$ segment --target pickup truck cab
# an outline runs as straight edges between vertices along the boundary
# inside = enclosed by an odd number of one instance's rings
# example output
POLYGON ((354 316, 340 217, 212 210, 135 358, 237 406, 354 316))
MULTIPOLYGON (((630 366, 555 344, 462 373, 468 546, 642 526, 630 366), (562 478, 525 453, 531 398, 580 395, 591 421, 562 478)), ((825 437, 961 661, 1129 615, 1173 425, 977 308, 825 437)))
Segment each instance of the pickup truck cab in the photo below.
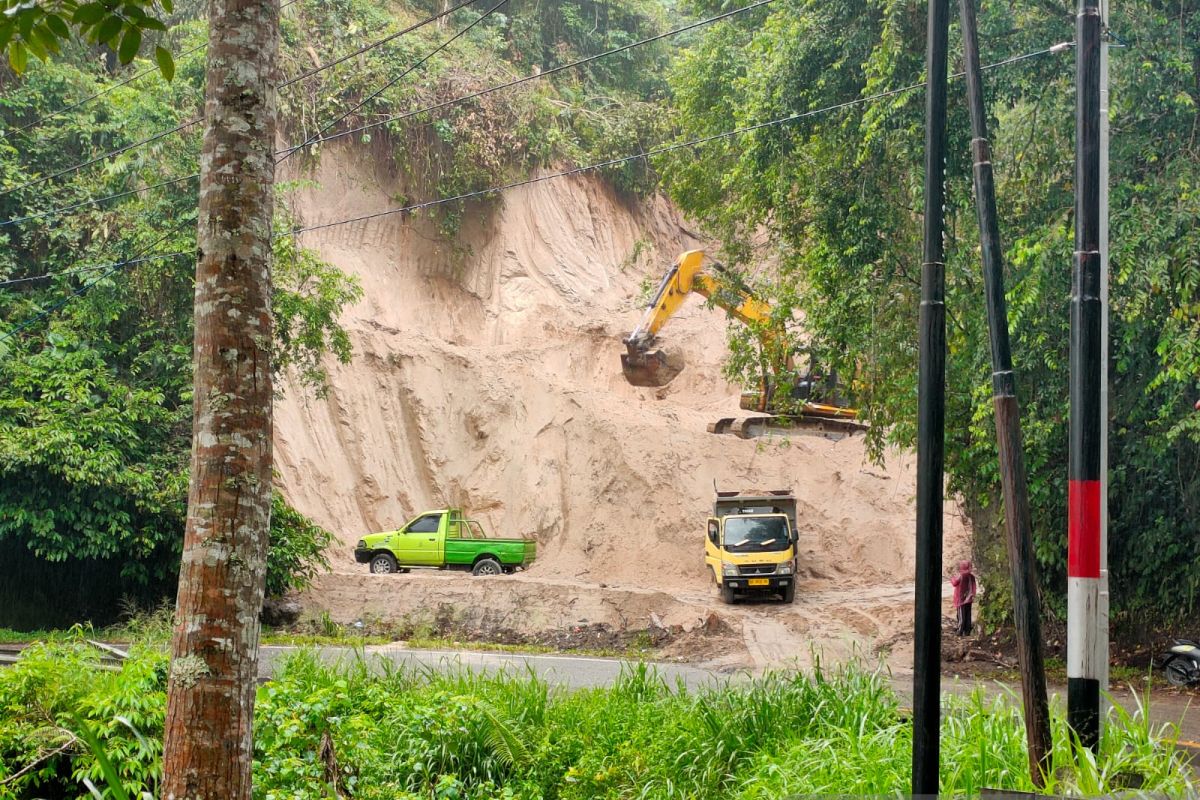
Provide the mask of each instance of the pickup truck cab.
POLYGON ((356 562, 370 565, 370 572, 377 574, 390 574, 415 568, 448 569, 470 571, 475 575, 496 575, 527 567, 536 557, 536 543, 528 539, 488 538, 479 522, 464 518, 461 509, 451 508, 424 512, 398 530, 371 534, 358 541, 354 551, 356 562))
POLYGON ((790 490, 774 490, 766 492, 717 492, 713 507, 713 515, 708 519, 705 546, 705 564, 712 572, 724 602, 733 603, 739 594, 779 594, 786 603, 794 602, 796 562, 796 499, 790 490))

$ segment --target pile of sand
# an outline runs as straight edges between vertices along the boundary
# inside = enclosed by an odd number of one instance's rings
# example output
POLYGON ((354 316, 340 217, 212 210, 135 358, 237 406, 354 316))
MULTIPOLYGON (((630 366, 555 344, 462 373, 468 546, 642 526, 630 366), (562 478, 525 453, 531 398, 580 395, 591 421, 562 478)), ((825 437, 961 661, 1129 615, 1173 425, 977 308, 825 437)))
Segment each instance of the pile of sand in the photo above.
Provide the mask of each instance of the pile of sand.
MULTIPOLYGON (((892 636, 905 625, 913 565, 913 459, 897 457, 884 468, 868 465, 860 438, 832 442, 812 436, 746 441, 705 432, 708 420, 737 413, 737 389, 719 376, 727 322, 697 298, 663 332, 686 355, 688 367, 667 389, 638 389, 625 383, 620 368, 621 340, 640 318, 639 287, 646 278, 657 279, 680 251, 700 245, 666 201, 623 199, 595 177, 573 177, 513 190, 492 207, 473 210, 453 245, 436 236, 429 220, 391 216, 306 234, 302 242, 363 281, 364 299, 343 317, 355 349, 351 365, 330 365, 330 391, 324 400, 290 389, 276 407, 276 459, 283 492, 295 506, 341 539, 331 554, 336 574, 321 581, 312 597, 349 619, 357 605, 379 604, 400 613, 440 592, 471 592, 470 579, 377 578, 353 563, 349 548, 363 533, 393 529, 424 509, 461 505, 495 534, 533 536, 541 554, 527 578, 494 595, 495 603, 559 608, 581 592, 662 593, 658 611, 669 616, 672 597, 702 606, 713 603, 700 542, 714 487, 793 488, 800 499, 801 594, 833 593, 847 604, 878 596, 880 613, 842 618, 818 603, 805 612, 763 605, 736 612, 771 619, 788 613, 798 636, 814 637, 797 614, 871 640, 892 636)), ((393 207, 403 188, 359 152, 327 152, 314 176, 318 184, 297 196, 294 208, 307 225, 393 207)), ((952 553, 965 537, 952 507, 946 524, 952 553)), ((611 597, 612 618, 633 624, 611 597)))

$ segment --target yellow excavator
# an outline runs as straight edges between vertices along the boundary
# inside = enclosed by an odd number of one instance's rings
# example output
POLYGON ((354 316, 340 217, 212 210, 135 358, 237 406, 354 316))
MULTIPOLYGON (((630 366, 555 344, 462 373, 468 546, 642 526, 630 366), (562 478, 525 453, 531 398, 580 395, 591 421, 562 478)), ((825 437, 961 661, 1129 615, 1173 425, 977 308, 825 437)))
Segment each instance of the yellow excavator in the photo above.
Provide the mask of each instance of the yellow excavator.
POLYGON ((621 355, 623 373, 630 384, 645 387, 665 387, 683 370, 682 356, 658 348, 658 333, 693 292, 703 296, 752 329, 758 337, 763 349, 765 362, 774 370, 774 375, 765 371, 759 391, 742 393, 739 407, 770 416, 721 419, 708 425, 709 432, 734 434, 748 439, 771 428, 801 429, 838 439, 865 430, 866 426, 857 421, 857 410, 842 405, 836 397, 836 380, 813 375, 810 363, 808 374, 797 378, 795 355, 788 346, 786 334, 781 325, 772 321, 770 305, 759 298, 736 276, 714 262, 712 270, 726 280, 720 281, 704 269, 704 251, 694 250, 682 254, 664 276, 640 323, 624 341, 626 352, 621 355), (781 412, 776 401, 782 391, 790 400, 788 412, 781 412))

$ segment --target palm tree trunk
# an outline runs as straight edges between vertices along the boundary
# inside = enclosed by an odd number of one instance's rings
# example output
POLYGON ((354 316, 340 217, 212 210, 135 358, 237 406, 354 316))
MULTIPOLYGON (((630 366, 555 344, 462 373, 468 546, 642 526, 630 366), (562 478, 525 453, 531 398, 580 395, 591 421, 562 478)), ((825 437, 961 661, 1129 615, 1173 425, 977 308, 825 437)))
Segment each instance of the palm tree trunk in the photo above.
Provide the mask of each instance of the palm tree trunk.
POLYGON ((258 617, 263 599, 272 492, 271 255, 279 0, 209 0, 210 43, 208 53, 204 140, 202 152, 195 301, 194 404, 191 480, 173 640, 165 734, 162 797, 171 800, 250 800, 253 703, 257 677, 258 617))

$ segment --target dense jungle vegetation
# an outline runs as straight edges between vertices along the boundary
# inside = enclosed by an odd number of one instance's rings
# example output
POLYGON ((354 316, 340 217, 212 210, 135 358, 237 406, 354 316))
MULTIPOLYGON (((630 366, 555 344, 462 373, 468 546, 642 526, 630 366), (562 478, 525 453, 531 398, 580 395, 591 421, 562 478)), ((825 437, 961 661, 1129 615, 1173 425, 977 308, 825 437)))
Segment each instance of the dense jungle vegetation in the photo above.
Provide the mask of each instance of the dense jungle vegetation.
MULTIPOLYGON (((1111 66, 1110 566, 1113 625, 1125 635, 1195 616, 1200 586, 1200 417, 1191 407, 1200 395, 1200 232, 1196 224, 1200 207, 1200 4, 1135 0, 1113 6, 1111 66)), ((921 253, 924 93, 918 88, 705 145, 700 156, 663 157, 657 164, 674 199, 724 241, 727 258, 759 282, 785 320, 802 313, 803 338, 822 366, 833 367, 873 426, 874 446, 915 445, 917 330, 921 253), (757 271, 752 239, 764 230, 782 259, 777 274, 757 271)), ((1051 616, 1065 615, 1069 306, 1073 237, 1074 56, 1040 52, 1074 38, 1074 4, 1063 0, 982 4, 979 23, 984 65, 1036 52, 1041 54, 984 73, 1006 265, 1006 285, 1044 602, 1051 616)), ((675 61, 670 81, 684 140, 870 97, 924 80, 925 4, 903 0, 775 2, 711 31, 675 61)), ((961 496, 976 525, 976 550, 991 594, 983 610, 994 620, 1003 619, 1008 607, 985 310, 972 188, 965 89, 960 77, 950 84, 947 174, 947 368, 946 465, 950 489, 961 496)), ((758 369, 758 355, 745 331, 734 331, 730 373, 751 383, 758 369)), ((951 30, 951 73, 961 68, 957 25, 951 30)), ((696 0, 698 14, 723 4, 696 0)))
MULTIPOLYGON (((11 578, 0 591, 0 625, 33 627, 113 615, 122 596, 149 602, 172 591, 182 539, 191 423, 191 310, 199 125, 186 125, 202 112, 205 28, 199 1, 179 4, 170 30, 155 44, 174 52, 174 81, 166 83, 147 59, 123 67, 103 48, 75 43, 45 62, 30 60, 23 75, 0 71, 0 281, 0 331, 0 558, 11 578), (59 177, 66 167, 126 146, 127 152, 59 177), (134 146, 180 124, 183 131, 134 146), (142 69, 148 77, 112 88, 142 69), (79 203, 66 214, 46 213, 79 203), (89 200, 124 193, 101 204, 89 200), (90 103, 78 101, 111 88, 90 103)), ((534 0, 512 0, 448 48, 406 75, 412 65, 493 4, 473 6, 313 75, 314 69, 449 7, 439 2, 383 3, 376 0, 300 0, 284 8, 282 66, 291 83, 280 91, 281 129, 291 144, 370 123, 641 39, 665 29, 670 6, 648 0, 565 2, 546 9, 534 0), (335 127, 329 125, 382 86, 393 84, 335 127)), ((658 42, 502 94, 383 124, 336 143, 311 144, 293 156, 311 165, 325 147, 376 142, 407 172, 417 201, 486 188, 555 160, 599 161, 636 150, 667 135, 662 112, 668 47, 658 42)), ((320 260, 295 237, 277 236, 275 243, 276 370, 291 378, 287 391, 321 392, 323 354, 347 360, 351 352, 337 315, 361 293, 354 281, 320 260)), ((320 563, 328 535, 276 498, 269 592, 302 584, 320 563)), ((645 191, 654 184, 648 165, 635 162, 609 170, 609 178, 625 191, 645 191)), ((438 229, 451 240, 464 212, 487 213, 486 199, 471 206, 440 206, 433 214, 438 229)), ((276 231, 291 229, 286 183, 280 186, 276 231)))
MULTIPOLYGON (((483 188, 551 163, 581 164, 809 111, 811 116, 607 171, 620 190, 637 193, 663 186, 681 207, 725 243, 724 261, 739 267, 792 319, 821 363, 836 370, 872 425, 874 447, 912 446, 915 431, 917 304, 919 281, 923 92, 901 90, 922 80, 925 6, 912 0, 778 0, 746 15, 465 104, 378 125, 353 137, 385 148, 411 179, 413 201, 483 188), (778 271, 760 271, 752 239, 765 231, 782 262, 778 271)), ((159 594, 172 582, 182 523, 190 394, 191 255, 94 269, 156 253, 192 253, 198 125, 90 167, 48 180, 56 170, 188 121, 200 112, 204 31, 195 1, 177 6, 170 30, 141 49, 164 45, 175 54, 173 83, 152 75, 76 108, 75 102, 153 63, 144 59, 123 67, 103 48, 75 44, 44 64, 32 59, 24 76, 1 73, 0 218, 4 221, 180 178, 178 183, 0 227, 0 280, 69 273, 0 287, 0 554, 21 567, 29 585, 6 584, 5 623, 52 593, 71 616, 112 607, 119 594, 159 594), (25 132, 17 129, 50 112, 56 116, 25 132)), ((1200 172, 1196 136, 1200 99, 1200 3, 1134 0, 1114 8, 1111 198, 1110 558, 1114 623, 1126 634, 1195 616, 1200 586, 1200 417, 1191 408, 1200 391, 1200 261, 1196 259, 1200 172)), ((1073 38, 1074 8, 1063 0, 984 4, 979 15, 985 63, 1038 54, 986 72, 1012 327, 1040 565, 1048 614, 1061 615, 1065 604, 1068 308, 1073 218, 1073 56, 1042 51, 1073 38)), ((284 88, 280 99, 287 141, 301 143, 391 78, 397 82, 334 128, 354 127, 631 42, 728 8, 719 0, 573 0, 554 4, 513 0, 450 48, 402 79, 405 68, 480 11, 472 8, 284 88)), ((947 207, 948 363, 947 472, 974 521, 993 621, 1003 618, 1005 585, 988 359, 962 83, 951 85, 947 207)), ((278 366, 295 378, 289 391, 321 391, 320 355, 350 356, 336 316, 358 293, 353 282, 288 237, 278 237, 278 366)), ((374 0, 300 0, 284 10, 283 71, 292 78, 446 6, 429 0, 390 5, 374 0)), ((278 502, 276 540, 303 578, 325 535, 278 502)), ((733 331, 730 375, 754 382, 759 358, 744 332, 733 331)), ((428 212, 451 242, 464 213, 486 213, 495 199, 428 212)), ((307 147, 296 156, 309 162, 333 143, 307 147)), ((278 229, 291 227, 284 202, 278 229)))
MULTIPOLYGON (((392 669, 361 655, 334 667, 302 652, 291 659, 274 681, 259 688, 255 711, 254 797, 264 800, 314 800, 333 797, 457 800, 627 797, 762 800, 798 795, 881 796, 909 783, 912 725, 901 713, 886 674, 853 666, 804 674, 790 673, 692 691, 670 685, 646 665, 630 666, 612 687, 564 692, 529 674, 480 675, 392 669)), ((95 754, 74 737, 86 727, 94 732, 131 798, 155 789, 160 778, 167 659, 160 646, 137 644, 119 673, 99 672, 94 648, 68 643, 35 645, 18 666, 0 673, 0 798, 23 796, 88 797, 82 779, 111 788, 95 754)), ((1048 792, 1097 797, 1140 775, 1143 791, 1181 798, 1191 790, 1183 755, 1139 714, 1112 712, 1098 754, 1072 749, 1061 709, 1054 709, 1055 748, 1048 792)), ((942 732, 942 791, 953 796, 974 796, 982 786, 1031 791, 1018 703, 1011 695, 989 699, 978 693, 970 697, 948 696, 942 732)))

